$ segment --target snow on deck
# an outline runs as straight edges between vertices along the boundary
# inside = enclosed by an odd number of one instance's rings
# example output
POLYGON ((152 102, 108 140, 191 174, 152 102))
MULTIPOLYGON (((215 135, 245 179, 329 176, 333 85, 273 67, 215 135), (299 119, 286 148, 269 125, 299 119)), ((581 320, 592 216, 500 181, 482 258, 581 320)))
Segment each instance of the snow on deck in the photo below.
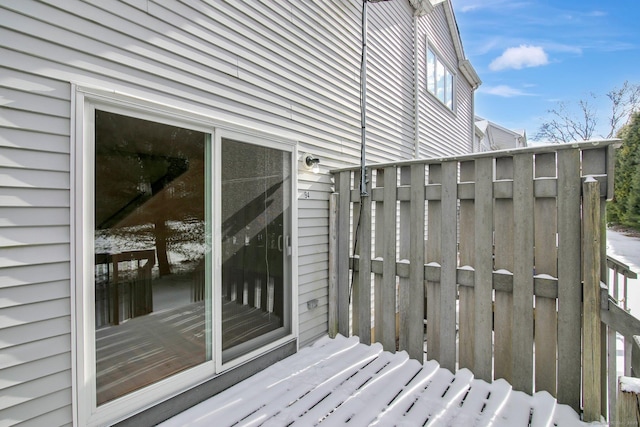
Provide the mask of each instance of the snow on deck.
POLYGON ((469 370, 461 369, 455 375, 431 360, 422 365, 417 361, 409 359, 405 352, 392 353, 383 351, 380 344, 366 345, 360 344, 357 337, 345 338, 339 335, 336 339, 325 338, 236 385, 163 423, 162 427, 181 426, 309 426, 320 424, 324 426, 344 425, 357 426, 473 426, 570 426, 585 425, 570 407, 557 404, 554 398, 546 392, 539 392, 532 396, 513 390, 505 380, 497 380, 490 384, 484 381, 475 379, 469 370))

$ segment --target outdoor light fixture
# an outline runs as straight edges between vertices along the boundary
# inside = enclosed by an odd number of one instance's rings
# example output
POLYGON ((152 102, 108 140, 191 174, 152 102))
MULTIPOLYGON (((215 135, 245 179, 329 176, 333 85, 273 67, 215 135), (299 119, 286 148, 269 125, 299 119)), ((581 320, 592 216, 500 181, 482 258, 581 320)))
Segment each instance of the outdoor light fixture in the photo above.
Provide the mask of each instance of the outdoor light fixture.
POLYGON ((319 173, 319 167, 320 159, 316 157, 311 154, 305 153, 302 157, 304 168, 311 171, 314 173, 319 173))

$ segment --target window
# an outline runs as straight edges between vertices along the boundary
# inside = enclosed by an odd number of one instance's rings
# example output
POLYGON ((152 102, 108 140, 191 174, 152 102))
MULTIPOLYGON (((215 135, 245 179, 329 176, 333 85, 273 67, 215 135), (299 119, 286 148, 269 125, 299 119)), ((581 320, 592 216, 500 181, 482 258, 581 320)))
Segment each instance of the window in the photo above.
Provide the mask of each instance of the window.
POLYGON ((293 338, 292 234, 294 145, 198 123, 97 102, 82 99, 84 127, 83 181, 82 202, 75 212, 83 219, 76 251, 84 256, 82 280, 76 282, 80 302, 77 316, 82 322, 81 374, 78 379, 79 400, 83 400, 87 425, 112 420, 122 408, 122 414, 131 413, 131 402, 147 406, 293 338))
POLYGON ((453 110, 454 106, 454 77, 449 69, 429 46, 427 49, 427 89, 432 94, 450 109, 453 110))

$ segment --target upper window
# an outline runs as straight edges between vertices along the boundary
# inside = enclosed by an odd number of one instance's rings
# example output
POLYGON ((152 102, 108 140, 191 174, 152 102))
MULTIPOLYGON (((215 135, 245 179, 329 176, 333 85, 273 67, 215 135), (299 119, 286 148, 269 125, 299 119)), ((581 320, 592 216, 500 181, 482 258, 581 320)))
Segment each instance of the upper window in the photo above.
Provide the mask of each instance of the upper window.
POLYGON ((195 384, 292 338, 294 331, 292 319, 292 208, 294 146, 250 135, 204 126, 107 104, 85 104, 84 158, 82 188, 82 206, 78 207, 83 223, 78 252, 85 255, 83 280, 76 283, 82 296, 78 311, 82 324, 84 349, 80 357, 84 366, 78 389, 92 424, 108 420, 116 405, 131 407, 132 397, 139 402, 182 390, 186 384, 195 384))
POLYGON ((454 106, 454 78, 453 74, 438 55, 429 46, 427 49, 427 87, 429 92, 431 93, 450 109, 453 110, 454 106))

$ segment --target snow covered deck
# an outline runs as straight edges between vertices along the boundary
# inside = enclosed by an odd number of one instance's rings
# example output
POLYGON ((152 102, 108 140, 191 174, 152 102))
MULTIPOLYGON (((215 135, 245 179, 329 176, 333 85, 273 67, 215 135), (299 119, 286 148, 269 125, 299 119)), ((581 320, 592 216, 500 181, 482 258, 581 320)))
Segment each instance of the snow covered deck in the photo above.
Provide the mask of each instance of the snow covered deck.
POLYGON ((421 365, 418 361, 409 359, 406 352, 391 353, 383 351, 380 344, 368 345, 360 344, 357 337, 345 338, 339 335, 336 339, 324 338, 307 348, 165 422, 160 426, 306 426, 317 425, 388 426, 457 425, 528 426, 567 426, 584 425, 571 407, 557 404, 554 398, 546 392, 539 392, 532 396, 516 391, 503 379, 490 383, 475 379, 469 370, 463 369, 454 374, 431 361, 421 365))

